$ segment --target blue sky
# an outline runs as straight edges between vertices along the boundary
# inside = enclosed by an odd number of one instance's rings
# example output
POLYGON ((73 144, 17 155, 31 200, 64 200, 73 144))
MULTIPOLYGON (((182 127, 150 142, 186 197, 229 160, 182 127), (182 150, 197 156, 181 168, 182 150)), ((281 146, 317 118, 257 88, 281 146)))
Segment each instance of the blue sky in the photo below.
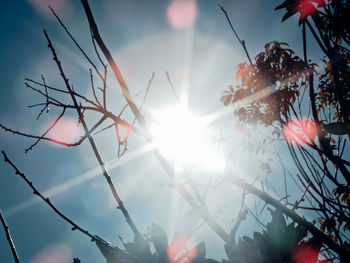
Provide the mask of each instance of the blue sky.
MULTIPOLYGON (((301 49, 301 34, 295 18, 281 24, 282 12, 272 11, 279 2, 251 0, 222 1, 200 0, 196 2, 198 16, 193 25, 180 29, 172 27, 167 16, 167 9, 172 1, 135 1, 103 0, 90 3, 103 38, 114 56, 133 94, 144 91, 153 71, 155 76, 147 102, 147 107, 160 109, 175 102, 163 71, 168 71, 174 78, 174 84, 180 89, 187 87, 189 104, 192 111, 200 115, 205 115, 224 108, 219 100, 222 91, 234 82, 234 72, 237 64, 245 60, 241 47, 233 36, 224 17, 217 4, 224 6, 241 38, 245 40, 249 51, 253 57, 262 50, 265 43, 275 40, 288 42, 298 53, 301 49)), ((63 87, 45 40, 42 30, 46 29, 76 90, 89 95, 89 79, 88 66, 63 30, 42 3, 50 3, 84 49, 93 55, 88 26, 80 1, 59 0, 55 1, 28 0, 24 1, 5 1, 0 10, 0 70, 1 74, 0 123, 13 129, 40 135, 59 112, 53 109, 39 120, 35 120, 39 109, 28 109, 28 105, 42 102, 42 98, 24 87, 24 77, 40 81, 43 73, 48 83, 63 87)), ((110 193, 98 168, 87 141, 79 148, 63 148, 42 142, 25 155, 24 149, 34 142, 29 139, 13 135, 0 130, 0 149, 5 151, 11 159, 35 184, 42 193, 58 186, 71 185, 66 189, 51 197, 52 202, 67 215, 89 231, 119 245, 118 234, 129 241, 132 236, 121 214, 111 201, 110 193), (67 183, 82 175, 91 175, 91 179, 72 184, 67 183)), ((103 262, 103 258, 93 243, 81 233, 71 231, 70 226, 50 210, 48 206, 33 196, 29 188, 4 162, 0 162, 0 208, 4 213, 22 262, 41 262, 45 255, 52 255, 59 262, 68 262, 67 258, 78 257, 84 262, 103 262)), ((167 178, 151 153, 139 154, 137 149, 146 142, 134 135, 130 143, 128 154, 135 157, 111 169, 112 176, 129 211, 142 231, 146 232, 147 227, 153 222, 160 224, 171 234, 176 224, 188 209, 183 201, 167 185, 167 178)), ((108 131, 95 137, 106 162, 115 158, 116 141, 112 132, 108 131)), ((224 255, 219 240, 205 226, 197 235, 198 240, 206 238, 216 244, 208 249, 209 256, 220 260, 224 255)), ((125 105, 115 80, 111 78, 108 105, 116 113, 125 105)), ((213 128, 222 130, 228 141, 233 139, 229 137, 235 122, 228 116, 213 123, 213 128)), ((212 205, 214 213, 218 204, 237 198, 237 194, 227 189, 220 193, 213 193, 212 205)), ((2 228, 0 234, 0 252, 2 262, 11 262, 12 258, 2 228)), ((242 165, 236 169, 250 177, 256 170, 246 160, 233 160, 242 165)), ((218 219, 228 230, 238 201, 231 209, 225 209, 226 214, 218 219)), ((254 224, 243 227, 247 233, 258 227, 254 224)), ((310 50, 311 57, 319 52, 316 47, 310 50)), ((90 116, 87 121, 92 123, 97 116, 90 116)), ((133 120, 127 112, 125 118, 129 121, 133 120)), ((67 114, 76 118, 74 112, 67 114)))

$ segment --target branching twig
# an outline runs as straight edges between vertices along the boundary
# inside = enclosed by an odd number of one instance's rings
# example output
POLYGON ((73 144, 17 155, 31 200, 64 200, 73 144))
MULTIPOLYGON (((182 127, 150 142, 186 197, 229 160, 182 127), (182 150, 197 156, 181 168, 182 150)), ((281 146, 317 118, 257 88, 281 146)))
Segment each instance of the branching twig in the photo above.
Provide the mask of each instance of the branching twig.
POLYGON ((33 149, 46 134, 56 126, 56 125, 65 113, 66 109, 64 106, 62 113, 57 117, 57 118, 54 122, 43 134, 40 138, 38 138, 36 142, 31 145, 31 146, 25 149, 25 153, 29 152, 28 151, 33 149))
MULTIPOLYGON (((152 137, 149 131, 149 129, 143 117, 134 102, 124 79, 121 73, 110 52, 103 41, 100 35, 96 24, 89 5, 87 0, 81 0, 83 6, 89 23, 90 29, 92 32, 93 36, 109 64, 122 90, 122 93, 128 104, 130 108, 144 132, 148 141, 152 141, 152 137)), ((199 206, 183 185, 177 184, 176 190, 181 194, 191 207, 197 210, 201 215, 206 222, 225 242, 229 243, 230 241, 229 236, 221 226, 212 218, 207 210, 199 206)), ((174 170, 170 166, 166 160, 157 149, 154 149, 154 152, 158 160, 167 173, 173 182, 174 180, 174 170)))
POLYGON ((96 157, 101 168, 104 176, 118 205, 118 207, 122 212, 127 222, 136 236, 142 236, 130 216, 117 192, 115 187, 109 174, 107 170, 100 154, 94 141, 94 140, 90 134, 82 112, 81 107, 78 103, 76 99, 72 88, 67 77, 66 76, 63 70, 62 65, 60 61, 57 56, 56 52, 48 35, 44 29, 44 34, 48 42, 48 46, 51 51, 54 60, 56 64, 67 89, 69 92, 75 108, 78 114, 80 122, 81 122, 84 129, 86 135, 88 139, 96 157))
POLYGON ((69 147, 73 147, 78 145, 81 143, 80 141, 76 143, 68 143, 50 138, 46 137, 33 135, 25 133, 8 128, 5 126, 1 124, 0 123, 0 127, 6 131, 14 134, 30 138, 45 140, 61 145, 69 147))
POLYGON ((83 55, 88 61, 95 70, 97 74, 98 74, 101 79, 104 79, 102 75, 99 71, 95 65, 88 56, 85 52, 80 46, 72 35, 60 19, 51 6, 49 6, 49 8, 54 16, 55 16, 58 21, 67 34, 69 36, 76 46, 80 51, 83 55))
POLYGON ((311 223, 302 217, 297 214, 293 210, 289 209, 277 200, 273 198, 265 192, 260 191, 260 190, 253 186, 244 182, 243 180, 239 179, 234 179, 232 176, 226 179, 231 183, 255 195, 265 202, 271 205, 282 212, 284 214, 289 217, 295 222, 304 227, 315 237, 318 238, 339 255, 345 258, 350 255, 348 251, 347 251, 332 240, 329 236, 322 232, 318 229, 311 223))

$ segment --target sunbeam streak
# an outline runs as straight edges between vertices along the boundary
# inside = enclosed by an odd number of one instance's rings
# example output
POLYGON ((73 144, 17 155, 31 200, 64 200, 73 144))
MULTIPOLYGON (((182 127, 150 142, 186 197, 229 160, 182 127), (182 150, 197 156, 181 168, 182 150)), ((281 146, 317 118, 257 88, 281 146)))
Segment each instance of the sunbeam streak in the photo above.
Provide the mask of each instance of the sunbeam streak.
MULTIPOLYGON (((69 190, 76 186, 93 179, 101 174, 101 168, 98 166, 74 178, 69 180, 49 189, 42 193, 45 197, 46 196, 50 198, 69 190)), ((127 163, 154 149, 154 143, 149 143, 133 151, 128 152, 128 154, 119 159, 117 158, 112 160, 105 164, 106 165, 106 169, 110 171, 127 163)), ((40 198, 34 197, 31 198, 16 205, 3 212, 9 217, 15 215, 15 214, 31 207, 36 204, 41 202, 40 198)))

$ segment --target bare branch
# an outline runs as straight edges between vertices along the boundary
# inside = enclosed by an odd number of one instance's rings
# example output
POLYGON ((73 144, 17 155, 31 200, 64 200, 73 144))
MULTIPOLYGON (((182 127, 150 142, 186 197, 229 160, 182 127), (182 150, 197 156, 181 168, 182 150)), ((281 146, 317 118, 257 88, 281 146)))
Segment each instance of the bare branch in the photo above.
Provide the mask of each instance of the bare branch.
POLYGON ((93 76, 92 71, 93 70, 89 69, 90 75, 91 86, 94 98, 95 98, 95 100, 100 107, 102 107, 102 106, 99 101, 96 95, 95 89, 94 86, 93 76))
POLYGON ((337 253, 341 257, 345 258, 349 256, 349 252, 347 251, 332 240, 329 236, 322 232, 318 229, 311 223, 306 220, 294 212, 293 210, 289 209, 278 201, 270 196, 265 192, 260 191, 260 190, 253 186, 244 182, 244 181, 240 179, 236 179, 232 176, 227 178, 227 181, 234 185, 235 185, 255 195, 265 202, 271 205, 282 212, 284 214, 289 217, 295 222, 304 227, 314 236, 318 238, 324 242, 328 247, 337 253))
POLYGON ((80 51, 83 55, 88 61, 95 70, 96 72, 102 80, 104 79, 102 75, 99 71, 95 65, 88 56, 85 52, 80 46, 72 35, 60 19, 58 15, 55 12, 51 6, 49 6, 49 8, 54 16, 55 16, 58 21, 67 34, 69 36, 76 46, 80 51))
MULTIPOLYGON (((122 90, 122 93, 128 104, 130 108, 144 132, 148 141, 152 141, 152 137, 149 131, 149 129, 143 117, 134 102, 129 91, 125 81, 120 71, 111 54, 106 46, 103 41, 100 35, 89 5, 87 0, 81 0, 83 6, 87 17, 89 22, 90 28, 93 34, 93 36, 107 60, 122 90)), ((206 222, 226 243, 230 242, 229 236, 225 231, 210 215, 208 211, 204 208, 199 206, 184 186, 176 183, 176 190, 181 194, 191 207, 197 210, 201 215, 206 222)), ((158 160, 167 173, 173 182, 174 180, 174 170, 170 166, 166 160, 157 149, 152 150, 155 154, 158 160)))
POLYGON ((11 237, 8 225, 7 225, 4 217, 1 210, 0 211, 0 219, 1 221, 6 234, 7 239, 11 249, 14 259, 15 262, 17 263, 19 262, 19 258, 15 248, 15 246, 13 242, 12 237, 11 237))
POLYGON ((81 108, 78 104, 71 86, 68 79, 65 74, 63 70, 62 65, 60 61, 57 56, 56 52, 48 35, 44 29, 45 36, 48 42, 48 46, 50 49, 53 56, 53 60, 54 60, 57 66, 61 76, 66 86, 66 87, 70 94, 74 105, 79 117, 79 119, 85 131, 85 133, 89 141, 100 166, 102 170, 104 176, 106 180, 118 205, 118 207, 122 212, 127 222, 136 236, 142 236, 130 216, 117 192, 115 187, 102 159, 100 154, 94 141, 94 140, 90 134, 82 112, 81 108))
POLYGON ((233 32, 238 40, 242 46, 249 61, 251 65, 253 65, 252 61, 246 47, 244 40, 241 40, 233 27, 232 23, 231 22, 225 9, 219 4, 218 5, 221 9, 223 13, 224 13, 227 20, 233 32))
POLYGON ((33 191, 33 194, 36 195, 40 198, 52 208, 55 213, 71 225, 73 226, 71 231, 77 230, 81 232, 92 239, 94 241, 98 240, 97 236, 92 234, 88 231, 84 229, 77 224, 66 216, 61 212, 59 211, 57 207, 53 205, 49 198, 42 195, 37 189, 31 181, 27 178, 25 174, 20 171, 15 165, 8 157, 6 153, 3 150, 2 153, 4 157, 4 161, 8 163, 15 171, 15 173, 21 177, 28 185, 33 191))
POLYGON ((53 129, 62 117, 64 114, 66 110, 66 107, 65 109, 64 107, 62 112, 57 118, 54 122, 43 134, 40 138, 38 138, 36 142, 29 147, 25 149, 25 153, 26 153, 30 150, 32 150, 35 145, 37 145, 42 138, 51 130, 52 130, 52 127, 53 129))
MULTIPOLYGON (((70 94, 68 93, 70 92, 56 88, 50 86, 45 84, 45 85, 39 82, 35 81, 31 79, 25 78, 26 81, 31 82, 37 85, 46 87, 48 89, 52 90, 62 93, 70 94)), ((100 106, 98 105, 84 96, 75 92, 74 91, 74 95, 82 99, 86 102, 96 107, 100 106)), ((26 87, 30 88, 35 91, 41 94, 48 99, 52 99, 52 97, 48 96, 48 95, 41 92, 41 90, 33 88, 32 86, 27 83, 25 83, 26 87)), ((56 101, 57 103, 57 100, 56 101)))

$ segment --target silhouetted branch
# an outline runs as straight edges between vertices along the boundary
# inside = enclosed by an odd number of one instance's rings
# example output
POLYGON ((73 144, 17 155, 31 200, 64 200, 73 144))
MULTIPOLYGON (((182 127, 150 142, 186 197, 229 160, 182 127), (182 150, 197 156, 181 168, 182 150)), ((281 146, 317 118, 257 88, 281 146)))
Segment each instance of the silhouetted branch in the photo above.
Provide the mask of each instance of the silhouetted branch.
MULTIPOLYGON (((87 0, 81 0, 83 6, 89 23, 90 29, 92 32, 93 36, 109 64, 122 90, 122 93, 128 104, 130 108, 144 132, 148 141, 152 141, 152 137, 149 131, 149 129, 143 117, 134 102, 124 79, 120 71, 111 54, 106 46, 103 41, 100 35, 96 24, 89 5, 87 0)), ((176 185, 175 189, 181 194, 191 207, 197 210, 201 215, 206 222, 226 243, 230 242, 229 236, 221 226, 214 221, 207 210, 199 206, 183 185, 177 184, 176 185)), ((157 158, 160 163, 165 170, 173 182, 174 179, 174 171, 165 159, 157 149, 153 150, 157 158)))
POLYGON ((13 242, 12 237, 11 237, 8 225, 7 225, 4 217, 1 210, 0 211, 0 219, 1 221, 6 234, 7 239, 11 249, 14 259, 15 262, 17 263, 19 262, 19 258, 15 248, 15 246, 13 242))
POLYGON ((89 69, 90 75, 91 86, 94 98, 95 98, 95 100, 100 107, 102 107, 102 105, 100 103, 96 94, 94 84, 92 71, 93 70, 89 69))
POLYGON ((96 66, 91 60, 85 52, 80 46, 72 35, 67 28, 63 23, 59 17, 55 12, 51 6, 49 6, 49 8, 54 16, 55 16, 58 21, 67 34, 71 39, 73 42, 83 55, 88 61, 95 70, 96 72, 102 80, 104 79, 102 75, 99 71, 96 66))
MULTIPOLYGON (((46 84, 45 85, 39 82, 35 81, 31 79, 25 78, 26 81, 31 82, 37 85, 42 86, 50 90, 53 90, 58 92, 63 93, 69 94, 69 92, 67 91, 52 87, 46 84)), ((86 102, 96 107, 99 107, 99 105, 84 96, 73 91, 75 96, 80 98, 84 100, 86 102)), ((39 93, 48 99, 54 99, 50 96, 47 95, 49 94, 45 94, 38 89, 36 89, 27 83, 25 83, 26 87, 27 87, 39 93)), ((55 99, 56 103, 60 103, 60 102, 55 99)), ((52 104, 51 101, 50 104, 52 104)))
POLYGON ((241 40, 233 27, 232 23, 231 22, 225 9, 219 4, 218 5, 221 9, 223 13, 224 13, 227 20, 233 32, 238 40, 242 46, 249 61, 251 65, 253 65, 252 61, 246 47, 245 42, 244 40, 241 40))
POLYGON ((331 249, 337 253, 341 258, 349 256, 349 252, 347 251, 332 240, 329 236, 322 232, 318 229, 311 223, 306 220, 302 217, 297 214, 292 210, 288 208, 277 200, 273 198, 265 192, 263 192, 255 187, 251 185, 246 183, 240 179, 236 179, 231 176, 227 178, 228 182, 229 182, 255 195, 265 202, 271 205, 293 220, 293 221, 306 228, 313 236, 317 238, 323 242, 331 249))
POLYGON ((65 74, 63 70, 62 65, 60 61, 57 56, 56 52, 48 35, 44 29, 44 34, 48 42, 48 46, 51 51, 54 60, 56 64, 67 89, 69 92, 75 108, 78 114, 80 122, 81 122, 84 129, 86 135, 88 139, 96 157, 101 168, 104 176, 107 182, 118 205, 118 207, 122 212, 127 222, 136 236, 142 236, 130 216, 117 192, 115 187, 102 159, 102 158, 92 137, 89 132, 89 130, 85 121, 81 108, 78 104, 71 86, 68 79, 65 74))
POLYGON ((15 165, 8 157, 6 153, 2 150, 2 154, 4 157, 4 161, 8 163, 15 171, 15 173, 21 177, 28 185, 33 191, 33 194, 37 195, 39 197, 52 208, 57 215, 58 215, 67 222, 73 226, 71 230, 77 230, 81 232, 92 239, 93 240, 97 240, 95 236, 90 233, 86 230, 81 227, 58 210, 52 203, 49 198, 42 195, 37 189, 31 181, 27 178, 25 174, 20 171, 15 165))
POLYGON ((34 146, 38 144, 41 139, 53 128, 54 128, 56 124, 57 124, 64 114, 66 110, 66 107, 65 109, 64 107, 62 112, 57 118, 54 122, 43 134, 40 138, 38 138, 36 142, 29 147, 25 149, 25 153, 26 153, 30 150, 32 150, 34 146))
POLYGON ((71 147, 79 145, 81 143, 80 141, 76 143, 68 143, 50 138, 46 137, 38 136, 25 133, 8 128, 5 126, 1 124, 0 123, 0 127, 6 131, 12 133, 16 135, 18 135, 30 138, 38 139, 42 140, 46 140, 57 144, 69 147, 71 147))

